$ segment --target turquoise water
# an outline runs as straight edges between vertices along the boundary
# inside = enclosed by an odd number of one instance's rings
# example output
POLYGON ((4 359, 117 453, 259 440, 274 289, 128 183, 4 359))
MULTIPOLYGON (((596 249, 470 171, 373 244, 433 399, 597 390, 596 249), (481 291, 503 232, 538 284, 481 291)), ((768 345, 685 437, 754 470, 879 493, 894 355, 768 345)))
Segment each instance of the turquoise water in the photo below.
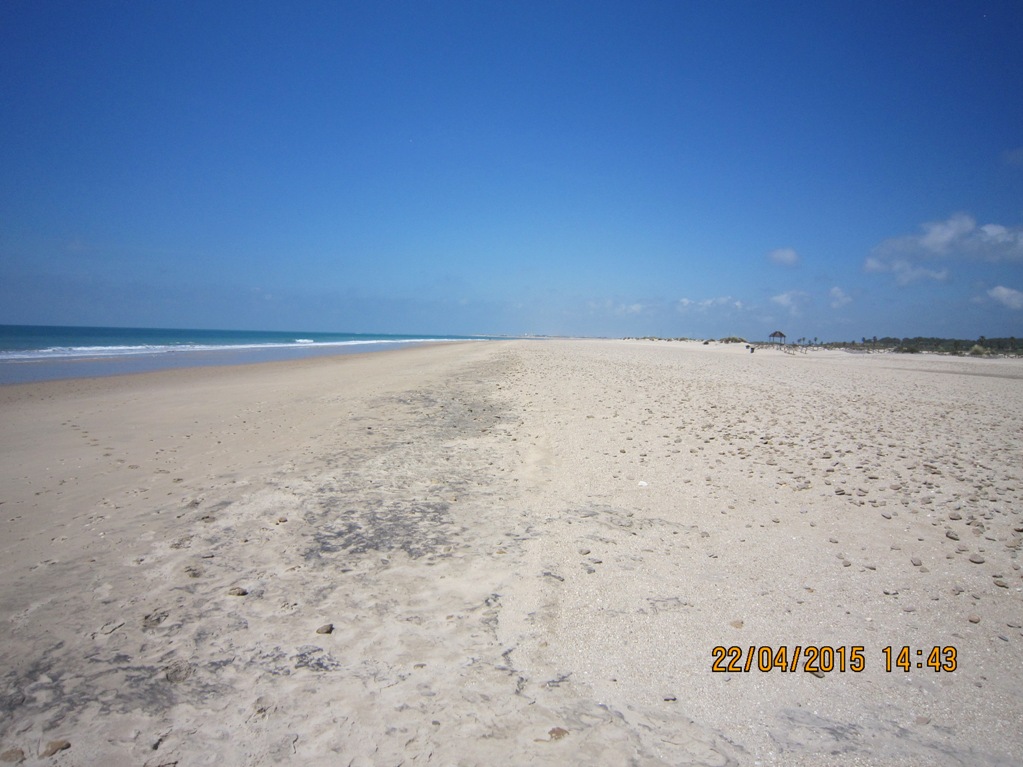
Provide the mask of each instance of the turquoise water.
POLYGON ((438 336, 307 332, 124 328, 0 325, 0 384, 142 372, 169 368, 232 364, 291 359, 313 356, 374 351, 411 345, 456 340, 474 340, 464 336, 438 336))

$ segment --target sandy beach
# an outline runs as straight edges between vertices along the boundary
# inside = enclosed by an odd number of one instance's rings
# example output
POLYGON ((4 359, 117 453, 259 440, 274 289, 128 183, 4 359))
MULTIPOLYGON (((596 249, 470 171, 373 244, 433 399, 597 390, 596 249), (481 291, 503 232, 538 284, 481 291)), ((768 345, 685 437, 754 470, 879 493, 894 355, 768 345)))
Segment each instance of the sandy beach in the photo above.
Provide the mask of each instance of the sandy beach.
POLYGON ((47 765, 800 765, 1018 765, 1023 761, 1023 576, 1023 360, 816 351, 798 354, 687 342, 538 340, 458 343, 375 354, 0 387, 0 762, 47 765))

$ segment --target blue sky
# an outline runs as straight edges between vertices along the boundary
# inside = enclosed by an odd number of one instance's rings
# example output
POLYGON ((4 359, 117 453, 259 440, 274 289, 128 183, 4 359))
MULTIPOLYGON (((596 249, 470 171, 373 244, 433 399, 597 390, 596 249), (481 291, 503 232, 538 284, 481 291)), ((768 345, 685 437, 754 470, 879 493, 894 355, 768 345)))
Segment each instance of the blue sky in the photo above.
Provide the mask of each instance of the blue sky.
POLYGON ((1023 3, 1007 2, 461 2, 61 2, 4 0, 0 19, 0 323, 431 333, 521 333, 765 338, 770 331, 832 340, 874 336, 1023 336, 1023 3))

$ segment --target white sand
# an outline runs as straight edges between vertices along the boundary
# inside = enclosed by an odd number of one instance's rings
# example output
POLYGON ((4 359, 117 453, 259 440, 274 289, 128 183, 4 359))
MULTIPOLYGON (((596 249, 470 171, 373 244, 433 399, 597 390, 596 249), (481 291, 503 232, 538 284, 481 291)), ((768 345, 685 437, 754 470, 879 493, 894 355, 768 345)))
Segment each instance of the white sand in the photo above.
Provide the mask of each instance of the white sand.
POLYGON ((465 344, 305 362, 0 387, 0 760, 69 765, 472 764, 1010 765, 1023 763, 1023 628, 1019 550, 1023 525, 1023 365, 1018 361, 820 352, 794 355, 730 346, 634 341, 537 341, 465 344), (863 671, 712 673, 713 647, 747 647, 844 647, 862 647, 863 671), (914 666, 936 646, 957 648, 956 671, 883 669, 885 647, 912 647, 914 666))

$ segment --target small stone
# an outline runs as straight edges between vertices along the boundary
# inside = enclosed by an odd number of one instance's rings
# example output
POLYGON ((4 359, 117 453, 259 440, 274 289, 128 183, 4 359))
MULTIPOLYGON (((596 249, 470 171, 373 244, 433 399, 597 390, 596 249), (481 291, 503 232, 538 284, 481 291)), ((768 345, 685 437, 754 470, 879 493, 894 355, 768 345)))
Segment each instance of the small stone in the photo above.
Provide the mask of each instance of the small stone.
POLYGON ((53 740, 48 743, 46 747, 40 755, 42 757, 50 757, 61 751, 69 749, 72 745, 66 740, 53 740))
POLYGON ((744 621, 740 619, 732 621, 728 624, 737 629, 741 629, 744 625, 744 621))
POLYGON ((581 555, 587 555, 589 554, 591 550, 587 548, 580 548, 577 552, 581 555))
POLYGON ((925 725, 930 722, 930 718, 926 716, 917 716, 915 719, 915 723, 919 725, 925 725))
POLYGON ((959 539, 958 534, 951 530, 947 530, 946 533, 946 537, 951 540, 958 541, 959 539))
POLYGON ((172 683, 179 683, 188 679, 192 673, 192 667, 185 661, 179 660, 170 664, 165 670, 165 676, 167 680, 172 683))
POLYGON ((890 513, 886 512, 882 512, 881 515, 884 518, 889 520, 893 517, 890 513))
POLYGON ((904 612, 911 613, 916 611, 916 607, 911 605, 907 605, 902 608, 904 612))
POLYGON ((0 753, 0 762, 15 763, 19 763, 25 760, 25 754, 23 750, 19 748, 12 748, 0 753))
POLYGON ((334 631, 334 626, 331 622, 323 625, 316 629, 316 634, 330 634, 334 631))
POLYGON ((559 740, 563 738, 569 734, 569 731, 563 728, 559 727, 554 727, 549 730, 548 734, 551 741, 559 740))
POLYGON ((959 512, 953 511, 949 513, 948 518, 951 520, 961 520, 962 516, 959 512))
POLYGON ((674 695, 669 695, 662 698, 666 702, 676 702, 678 698, 674 695))
POLYGON ((249 592, 244 588, 235 586, 231 588, 228 592, 229 595, 236 596, 246 596, 249 592))
POLYGON ((820 678, 824 678, 825 675, 823 671, 818 670, 814 670, 810 672, 810 673, 816 677, 820 678))
POLYGON ((981 620, 980 616, 976 614, 970 614, 968 617, 968 621, 973 624, 978 624, 981 620))
POLYGON ((985 559, 979 554, 975 553, 970 555, 969 561, 975 564, 981 564, 985 562, 985 559))
POLYGON ((143 619, 142 626, 143 630, 149 630, 158 626, 169 616, 169 612, 161 610, 146 615, 143 619))
POLYGON ((914 557, 910 559, 913 566, 919 567, 922 565, 922 561, 918 558, 914 557))
POLYGON ((1002 588, 1008 588, 1008 585, 1006 581, 999 579, 995 579, 993 582, 995 586, 1002 588))

